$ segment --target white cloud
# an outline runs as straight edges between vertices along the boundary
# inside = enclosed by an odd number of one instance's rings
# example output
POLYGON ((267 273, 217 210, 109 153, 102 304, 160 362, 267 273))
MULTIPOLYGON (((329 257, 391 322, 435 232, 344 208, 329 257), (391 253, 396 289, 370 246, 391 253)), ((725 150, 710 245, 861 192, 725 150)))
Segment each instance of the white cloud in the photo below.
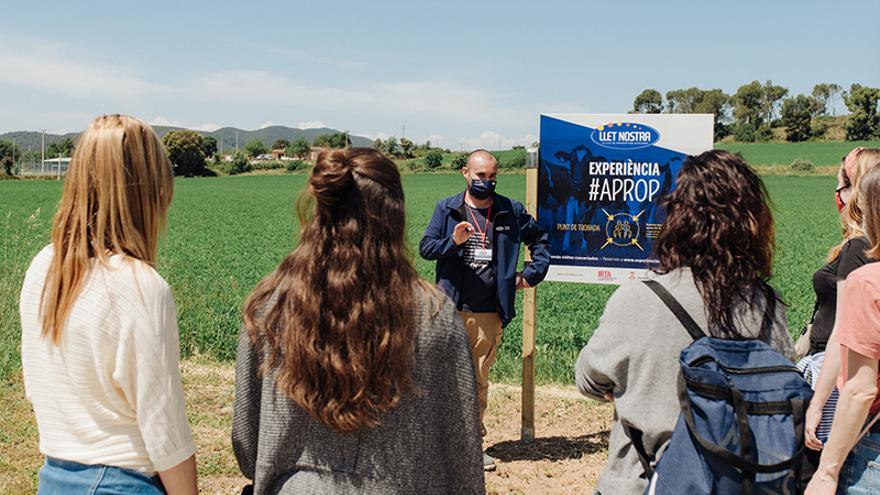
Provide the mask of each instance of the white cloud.
POLYGON ((274 125, 274 122, 270 121, 268 121, 261 123, 258 127, 258 129, 263 129, 274 125))
POLYGON ((184 124, 175 120, 170 120, 158 114, 155 118, 148 122, 150 125, 157 126, 162 126, 177 127, 207 132, 211 132, 220 128, 219 125, 212 123, 205 123, 200 125, 192 126, 184 124))
POLYGON ((296 127, 300 129, 324 128, 328 127, 323 121, 317 120, 313 120, 311 121, 303 121, 298 123, 296 127))
POLYGON ((275 54, 284 56, 292 60, 307 63, 329 66, 347 69, 354 69, 361 68, 365 66, 363 62, 349 59, 324 56, 317 54, 313 51, 309 51, 290 48, 284 48, 273 46, 266 47, 260 46, 255 46, 255 48, 267 51, 275 54))
POLYGON ((533 142, 538 141, 538 137, 532 134, 527 134, 518 138, 509 138, 493 131, 485 131, 477 137, 459 139, 459 142, 465 151, 469 151, 482 148, 490 150, 509 149, 516 145, 529 147, 533 142))
POLYGON ((147 95, 170 92, 172 88, 139 77, 124 68, 103 65, 89 61, 78 60, 65 49, 57 45, 31 40, 1 36, 0 42, 4 47, 0 54, 0 86, 17 86, 77 97, 105 97, 122 102, 147 95))
POLYGON ((221 128, 221 126, 215 123, 205 123, 200 125, 193 127, 193 129, 206 132, 212 132, 216 130, 221 128))
POLYGON ((424 139, 424 141, 431 141, 432 146, 439 147, 451 147, 453 143, 447 136, 439 134, 431 134, 424 139))
POLYGON ((395 82, 360 86, 356 89, 351 89, 311 84, 263 71, 223 71, 198 78, 188 90, 193 97, 223 103, 240 103, 253 106, 257 105, 317 107, 325 111, 340 111, 348 113, 370 111, 380 115, 418 115, 423 119, 443 118, 459 122, 463 120, 485 123, 507 123, 532 116, 495 102, 496 94, 454 83, 429 81, 395 82))

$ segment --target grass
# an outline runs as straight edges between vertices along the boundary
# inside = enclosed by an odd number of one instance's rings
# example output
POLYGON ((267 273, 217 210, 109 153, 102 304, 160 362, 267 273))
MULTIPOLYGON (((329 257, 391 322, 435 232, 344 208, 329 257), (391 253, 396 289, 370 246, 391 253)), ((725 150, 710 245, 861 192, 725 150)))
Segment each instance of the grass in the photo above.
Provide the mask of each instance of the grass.
MULTIPOLYGON (((483 443, 499 461, 499 468, 486 476, 487 493, 579 493, 595 485, 606 455, 612 409, 609 404, 583 400, 573 387, 546 386, 536 389, 536 426, 539 437, 531 446, 519 443, 521 394, 518 385, 492 384, 485 423, 490 432, 483 443)), ((182 372, 187 414, 197 448, 198 474, 200 493, 226 495, 239 492, 247 481, 240 473, 231 445, 231 436, 234 366, 201 355, 182 361, 182 372)), ((19 373, 0 384, 0 398, 6 406, 0 420, 0 495, 34 493, 37 489, 37 473, 44 459, 38 450, 38 433, 30 405, 25 398, 19 373)))
MULTIPOLYGON (((303 175, 177 179, 168 232, 161 245, 159 271, 173 287, 178 310, 183 355, 209 355, 221 360, 234 360, 242 301, 263 275, 269 273, 294 246, 295 219, 294 202, 307 177, 303 175)), ((839 231, 833 201, 834 178, 827 176, 797 177, 765 176, 776 210, 778 252, 774 282, 789 305, 790 330, 794 335, 801 328, 813 306, 811 275, 821 265, 827 249, 837 241, 839 231)), ((0 374, 7 377, 19 369, 18 291, 30 259, 47 243, 51 218, 61 190, 61 183, 52 181, 9 181, 0 183, 0 226, 4 235, 0 239, 0 374)), ((545 282, 538 289, 537 381, 571 383, 571 367, 581 347, 587 342, 614 287, 545 282)), ((404 175, 407 199, 408 237, 420 274, 433 281, 434 263, 419 259, 415 250, 437 200, 462 189, 462 178, 456 174, 404 175)), ((517 381, 520 374, 521 320, 519 316, 507 327, 493 372, 495 380, 517 381)), ((501 193, 523 200, 525 176, 513 174, 502 177, 498 187, 501 193)))
POLYGON ((841 158, 856 146, 869 147, 880 147, 880 141, 860 141, 856 142, 834 141, 809 141, 797 143, 782 143, 778 142, 758 143, 717 143, 716 148, 728 150, 732 152, 740 152, 749 163, 756 166, 788 166, 797 158, 807 159, 811 161, 818 167, 835 167, 839 165, 841 158))

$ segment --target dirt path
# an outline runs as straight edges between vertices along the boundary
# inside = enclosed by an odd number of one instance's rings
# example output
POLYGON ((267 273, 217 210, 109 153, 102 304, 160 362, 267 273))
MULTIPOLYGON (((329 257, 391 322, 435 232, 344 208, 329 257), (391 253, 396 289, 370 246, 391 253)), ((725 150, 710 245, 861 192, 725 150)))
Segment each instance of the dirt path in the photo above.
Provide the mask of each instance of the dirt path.
MULTIPOLYGON (((520 390, 517 385, 492 385, 486 421, 488 432, 484 445, 498 461, 497 470, 486 475, 487 491, 492 494, 520 493, 527 494, 591 493, 606 457, 607 441, 612 412, 610 406, 582 399, 573 387, 540 386, 536 398, 536 441, 528 446, 520 444, 520 390)), ((207 494, 238 494, 245 481, 238 472, 230 441, 234 372, 232 364, 219 364, 206 359, 194 358, 183 363, 184 386, 187 393, 187 409, 197 443, 201 492, 207 494)), ((0 415, 0 494, 35 493, 36 475, 42 461, 37 449, 37 433, 29 403, 25 399, 20 379, 3 384, 0 390, 0 401, 9 407, 7 414, 0 415)))

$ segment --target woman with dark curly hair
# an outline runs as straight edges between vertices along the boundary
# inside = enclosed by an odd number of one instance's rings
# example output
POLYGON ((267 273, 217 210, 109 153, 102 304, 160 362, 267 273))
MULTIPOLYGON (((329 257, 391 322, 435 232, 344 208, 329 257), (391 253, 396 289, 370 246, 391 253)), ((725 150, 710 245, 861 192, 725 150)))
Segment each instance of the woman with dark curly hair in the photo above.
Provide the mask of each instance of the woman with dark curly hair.
POLYGON ((255 494, 318 493, 485 493, 477 389, 467 333, 455 306, 441 291, 418 276, 405 243, 404 194, 397 165, 379 152, 366 148, 322 151, 313 169, 299 210, 302 229, 298 247, 259 283, 246 302, 238 350, 233 425, 233 447, 243 474, 253 481, 255 494))
MULTIPOLYGON (((754 171, 738 157, 726 151, 709 151, 687 158, 679 173, 676 188, 663 202, 667 217, 655 245, 655 256, 659 260, 655 280, 668 290, 699 325, 713 337, 732 339, 761 339, 790 358, 794 357, 793 345, 788 332, 784 305, 767 281, 771 275, 775 243, 773 218, 764 184, 754 171), (762 320, 768 304, 775 305, 775 319, 767 332, 761 334, 762 320)), ((632 438, 636 436, 651 459, 670 437, 680 413, 678 396, 683 386, 678 357, 692 339, 666 305, 642 282, 626 282, 609 299, 596 331, 579 355, 575 371, 578 388, 584 394, 598 400, 614 400, 616 413, 610 437, 609 460, 600 476, 597 492, 607 495, 641 493, 648 486, 648 479, 632 438)))

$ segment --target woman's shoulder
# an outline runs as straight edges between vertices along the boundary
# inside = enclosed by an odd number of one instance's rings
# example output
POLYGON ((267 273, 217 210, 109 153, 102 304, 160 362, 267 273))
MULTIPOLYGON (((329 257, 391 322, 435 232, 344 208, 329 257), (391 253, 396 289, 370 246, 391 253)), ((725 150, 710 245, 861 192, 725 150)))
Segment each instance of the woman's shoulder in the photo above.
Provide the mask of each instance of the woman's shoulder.
POLYGON ((880 288, 880 263, 868 263, 852 271, 847 278, 847 283, 856 282, 863 285, 880 288))
POLYGON ((33 258, 26 274, 31 274, 35 272, 43 272, 47 271, 54 257, 54 246, 50 243, 42 248, 33 258))
POLYGON ((424 347, 447 347, 451 345, 466 344, 467 339, 460 313, 450 298, 434 284, 425 282, 420 284, 414 289, 415 317, 414 322, 416 326, 414 330, 416 340, 424 347))
POLYGON ((866 237, 862 236, 859 236, 848 239, 844 244, 843 249, 863 249, 865 250, 870 248, 870 245, 866 237))
POLYGON ((135 294, 145 303, 168 301, 172 299, 172 291, 170 286, 163 276, 150 264, 136 258, 122 254, 113 254, 107 258, 106 264, 94 259, 93 266, 96 270, 96 277, 100 272, 100 278, 107 287, 112 290, 135 294))

